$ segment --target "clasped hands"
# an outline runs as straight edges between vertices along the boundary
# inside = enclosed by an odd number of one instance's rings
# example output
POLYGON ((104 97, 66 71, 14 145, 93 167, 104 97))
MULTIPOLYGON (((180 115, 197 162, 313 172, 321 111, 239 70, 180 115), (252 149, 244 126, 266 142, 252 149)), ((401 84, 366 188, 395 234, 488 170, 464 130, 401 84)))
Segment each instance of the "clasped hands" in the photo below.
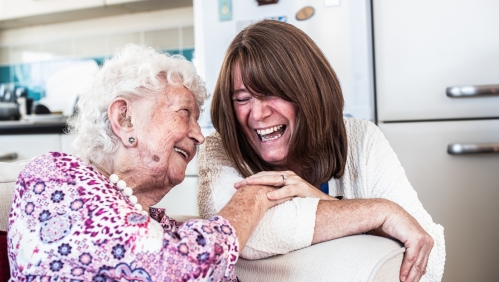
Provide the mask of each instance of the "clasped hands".
MULTIPOLYGON (((433 239, 419 224, 416 219, 409 214, 401 206, 389 201, 384 201, 379 209, 380 213, 379 220, 371 225, 378 227, 373 230, 365 230, 377 235, 393 237, 403 243, 406 249, 400 272, 400 281, 419 281, 426 272, 430 253, 434 243, 433 239)), ((234 184, 234 188, 238 189, 246 185, 265 185, 280 188, 267 193, 268 200, 280 201, 287 200, 297 197, 309 197, 318 198, 321 200, 336 200, 338 199, 324 193, 303 179, 292 171, 263 171, 248 177, 234 184)), ((346 236, 351 234, 343 234, 346 236)))

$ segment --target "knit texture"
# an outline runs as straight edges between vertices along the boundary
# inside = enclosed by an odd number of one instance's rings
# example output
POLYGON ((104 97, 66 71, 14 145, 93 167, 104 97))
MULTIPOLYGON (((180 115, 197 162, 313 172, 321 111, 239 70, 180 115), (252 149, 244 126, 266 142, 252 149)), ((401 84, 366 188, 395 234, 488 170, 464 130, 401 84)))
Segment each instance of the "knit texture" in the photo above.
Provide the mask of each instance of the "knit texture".
MULTIPOLYGON (((433 237, 435 244, 430 255, 426 273, 420 281, 441 281, 445 262, 445 242, 442 226, 434 223, 431 217, 423 207, 415 191, 410 184, 400 163, 395 153, 377 126, 368 121, 356 119, 345 119, 345 123, 348 141, 348 157, 343 178, 329 180, 329 194, 335 196, 343 196, 347 199, 378 198, 385 198, 398 204, 414 217, 427 232, 433 237)), ((311 245, 315 224, 315 220, 318 200, 311 198, 297 198, 270 209, 264 216, 255 230, 241 254, 244 259, 256 259, 268 257, 277 254, 282 254, 311 245)), ((241 175, 232 167, 222 146, 219 134, 215 132, 206 138, 206 142, 200 149, 198 162, 199 172, 199 182, 198 203, 200 214, 204 219, 217 213, 230 199, 235 192, 234 183, 243 179, 241 175)))

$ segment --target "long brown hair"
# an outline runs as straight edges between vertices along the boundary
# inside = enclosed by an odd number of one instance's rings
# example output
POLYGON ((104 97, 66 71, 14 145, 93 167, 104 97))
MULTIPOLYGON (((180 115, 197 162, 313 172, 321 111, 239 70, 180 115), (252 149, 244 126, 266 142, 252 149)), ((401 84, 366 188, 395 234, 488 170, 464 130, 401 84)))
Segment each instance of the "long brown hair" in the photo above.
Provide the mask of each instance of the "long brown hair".
POLYGON ((278 97, 296 104, 298 108, 296 120, 297 125, 288 150, 287 162, 299 166, 303 175, 312 185, 317 186, 333 177, 338 178, 343 175, 347 156, 347 139, 343 116, 344 101, 339 82, 332 68, 319 48, 304 32, 289 24, 272 20, 264 20, 251 25, 240 32, 231 43, 227 51, 214 92, 211 109, 211 118, 214 126, 221 136, 223 146, 233 166, 245 177, 261 171, 275 170, 272 165, 264 161, 250 144, 236 118, 232 100, 234 85, 234 68, 238 64, 241 71, 242 80, 246 88, 257 98, 262 99, 261 95, 269 95, 278 97))

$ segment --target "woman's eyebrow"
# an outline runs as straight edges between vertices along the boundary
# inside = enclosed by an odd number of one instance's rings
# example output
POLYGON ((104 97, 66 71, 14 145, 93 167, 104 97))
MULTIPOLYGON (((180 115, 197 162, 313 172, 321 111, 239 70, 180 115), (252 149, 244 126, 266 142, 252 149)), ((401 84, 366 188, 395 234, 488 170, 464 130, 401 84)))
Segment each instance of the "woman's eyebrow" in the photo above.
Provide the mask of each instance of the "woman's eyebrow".
POLYGON ((248 92, 246 88, 237 88, 239 89, 235 89, 233 92, 233 95, 240 94, 238 93, 244 92, 248 92))

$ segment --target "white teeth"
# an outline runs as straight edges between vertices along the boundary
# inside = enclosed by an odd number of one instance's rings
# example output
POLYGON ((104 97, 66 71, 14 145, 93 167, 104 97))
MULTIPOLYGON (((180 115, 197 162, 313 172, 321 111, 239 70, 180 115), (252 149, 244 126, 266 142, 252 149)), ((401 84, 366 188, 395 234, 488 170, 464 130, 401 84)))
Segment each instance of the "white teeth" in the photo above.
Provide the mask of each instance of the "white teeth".
POLYGON ((257 132, 260 136, 262 141, 269 141, 277 139, 281 137, 283 133, 279 133, 278 135, 271 137, 264 136, 275 132, 281 128, 283 127, 283 125, 279 125, 277 126, 271 127, 266 129, 258 130, 256 130, 257 132))
POLYGON ((262 136, 262 141, 267 141, 274 140, 282 136, 282 134, 279 134, 273 137, 266 138, 265 136, 262 136))
POLYGON ((284 125, 277 125, 279 126, 275 126, 270 128, 260 130, 256 130, 259 135, 266 135, 274 132, 281 128, 284 125))
POLYGON ((174 147, 174 149, 175 151, 181 153, 187 160, 188 156, 187 153, 184 151, 176 147, 174 147))

